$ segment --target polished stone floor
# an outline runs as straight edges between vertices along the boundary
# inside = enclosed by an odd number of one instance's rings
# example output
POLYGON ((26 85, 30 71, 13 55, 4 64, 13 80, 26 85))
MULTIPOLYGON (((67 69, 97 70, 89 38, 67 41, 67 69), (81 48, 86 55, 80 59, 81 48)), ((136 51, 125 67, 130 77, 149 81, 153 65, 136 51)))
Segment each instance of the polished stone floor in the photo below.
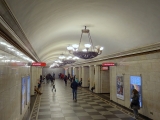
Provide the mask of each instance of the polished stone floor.
POLYGON ((56 92, 52 92, 52 88, 50 83, 42 85, 42 90, 43 94, 40 96, 39 111, 37 117, 38 120, 134 120, 130 115, 125 113, 117 108, 109 104, 108 103, 108 102, 101 99, 85 89, 78 88, 77 101, 78 102, 73 101, 72 96, 72 92, 70 86, 70 82, 66 87, 63 80, 58 80, 58 78, 55 82, 56 86, 56 92))

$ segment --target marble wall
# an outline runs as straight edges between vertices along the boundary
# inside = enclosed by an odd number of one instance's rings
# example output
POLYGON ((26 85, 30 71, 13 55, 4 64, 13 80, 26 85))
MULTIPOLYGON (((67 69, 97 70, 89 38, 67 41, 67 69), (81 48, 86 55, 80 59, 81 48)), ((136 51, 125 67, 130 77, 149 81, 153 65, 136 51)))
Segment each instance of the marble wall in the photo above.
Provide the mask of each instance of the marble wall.
MULTIPOLYGON (((39 74, 41 70, 35 70, 32 72, 38 76, 38 78, 36 76, 35 79, 32 79, 31 67, 27 65, 30 59, 13 46, 5 41, 4 39, 0 37, 0 120, 22 120, 26 112, 29 111, 30 104, 24 104, 23 110, 21 109, 22 107, 22 83, 22 77, 30 76, 30 85, 31 89, 30 93, 33 93, 34 89, 32 89, 32 82, 37 79, 39 78, 39 74)), ((26 95, 23 96, 26 97, 26 95)))
POLYGON ((0 120, 21 120, 23 117, 29 106, 29 104, 27 105, 25 105, 25 107, 21 114, 21 79, 22 76, 26 76, 30 75, 30 69, 29 67, 21 66, 10 66, 9 63, 0 62, 0 120))
POLYGON ((118 62, 121 61, 120 59, 114 60, 117 61, 118 65, 113 67, 110 67, 110 86, 111 86, 110 90, 111 94, 110 99, 126 107, 129 107, 130 103, 130 77, 131 75, 140 76, 142 77, 142 101, 143 105, 139 112, 144 115, 155 120, 159 120, 160 116, 160 101, 159 103, 160 97, 160 87, 159 89, 160 83, 160 53, 155 53, 151 54, 141 55, 139 56, 127 57, 123 59, 123 62, 118 62), (124 100, 117 99, 116 94, 116 76, 118 75, 122 75, 124 78, 124 100))

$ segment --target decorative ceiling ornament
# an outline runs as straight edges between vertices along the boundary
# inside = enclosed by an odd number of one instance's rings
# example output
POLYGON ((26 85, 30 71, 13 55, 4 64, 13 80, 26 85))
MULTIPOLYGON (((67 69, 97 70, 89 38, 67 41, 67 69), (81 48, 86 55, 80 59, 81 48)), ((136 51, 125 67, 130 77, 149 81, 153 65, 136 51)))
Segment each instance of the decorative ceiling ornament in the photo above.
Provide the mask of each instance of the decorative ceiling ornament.
POLYGON ((82 31, 79 44, 80 45, 74 44, 72 46, 68 46, 67 48, 69 52, 69 53, 73 54, 73 55, 83 59, 91 59, 101 54, 103 49, 103 47, 99 46, 100 45, 93 47, 93 43, 91 37, 89 29, 86 29, 86 25, 84 30, 83 28, 82 31), (86 48, 81 51, 79 50, 83 34, 83 33, 87 33, 88 34, 89 44, 85 44, 84 46, 86 46, 84 47, 86 48))
POLYGON ((59 57, 60 60, 61 58, 61 62, 63 62, 65 64, 71 64, 75 62, 76 62, 76 60, 80 58, 76 57, 68 56, 67 57, 63 54, 62 53, 59 57))

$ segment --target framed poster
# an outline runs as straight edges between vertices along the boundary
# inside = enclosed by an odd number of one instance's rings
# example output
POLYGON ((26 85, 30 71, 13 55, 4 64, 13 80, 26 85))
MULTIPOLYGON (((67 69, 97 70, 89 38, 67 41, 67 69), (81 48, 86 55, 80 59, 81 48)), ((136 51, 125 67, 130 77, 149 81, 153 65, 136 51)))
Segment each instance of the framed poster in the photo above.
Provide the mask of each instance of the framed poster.
POLYGON ((142 85, 141 76, 130 76, 130 101, 132 101, 131 97, 132 99, 132 93, 133 89, 136 89, 139 93, 139 97, 140 107, 142 107, 142 85))
POLYGON ((28 76, 26 80, 27 80, 27 95, 26 98, 27 96, 27 100, 26 104, 30 103, 30 76, 28 76))
POLYGON ((124 83, 123 76, 117 76, 116 85, 117 83, 117 98, 124 100, 124 83))
POLYGON ((26 103, 26 78, 24 77, 22 77, 21 82, 21 115, 23 113, 26 103))

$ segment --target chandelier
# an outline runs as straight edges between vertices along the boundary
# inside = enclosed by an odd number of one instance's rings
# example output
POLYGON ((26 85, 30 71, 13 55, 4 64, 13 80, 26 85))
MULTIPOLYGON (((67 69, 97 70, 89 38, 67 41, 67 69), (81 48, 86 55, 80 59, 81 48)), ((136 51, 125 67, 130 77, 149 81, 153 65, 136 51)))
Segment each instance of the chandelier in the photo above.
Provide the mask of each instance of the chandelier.
POLYGON ((50 68, 57 68, 61 66, 57 63, 53 63, 54 64, 50 65, 50 68))
POLYGON ((72 55, 79 57, 77 58, 87 59, 91 59, 101 54, 103 49, 103 47, 99 46, 100 45, 93 47, 93 43, 91 37, 89 29, 88 28, 87 30, 85 25, 85 29, 82 29, 82 33, 81 34, 79 45, 75 44, 68 46, 67 48, 69 52, 69 53, 74 54, 72 55), (88 34, 89 44, 85 44, 84 46, 86 46, 84 47, 86 48, 81 51, 79 50, 83 34, 83 33, 87 33, 88 34))
POLYGON ((75 62, 77 62, 75 61, 80 58, 77 57, 67 56, 67 57, 63 55, 65 54, 61 54, 59 57, 60 61, 65 64, 71 64, 75 62))

